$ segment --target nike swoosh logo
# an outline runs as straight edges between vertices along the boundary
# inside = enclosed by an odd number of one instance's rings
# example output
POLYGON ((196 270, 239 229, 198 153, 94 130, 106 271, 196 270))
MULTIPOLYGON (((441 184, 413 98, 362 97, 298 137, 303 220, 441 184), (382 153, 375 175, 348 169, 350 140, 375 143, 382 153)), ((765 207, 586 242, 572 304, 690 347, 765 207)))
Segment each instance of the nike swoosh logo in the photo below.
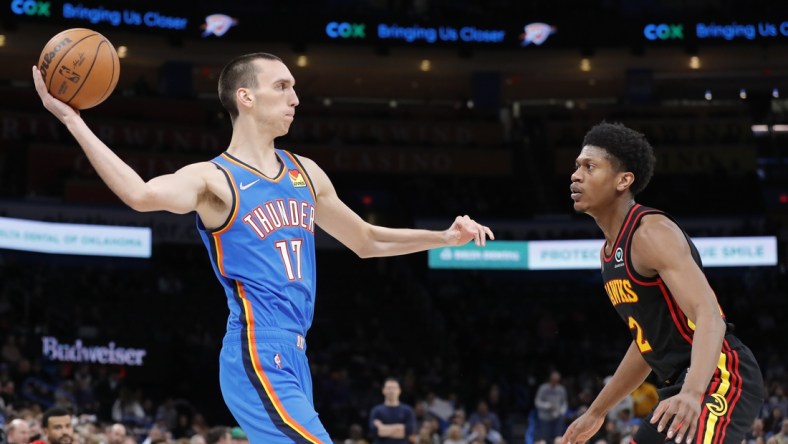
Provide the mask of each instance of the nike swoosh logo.
POLYGON ((239 186, 241 190, 246 190, 257 183, 261 179, 258 179, 254 181, 247 184, 245 184, 241 182, 239 186))

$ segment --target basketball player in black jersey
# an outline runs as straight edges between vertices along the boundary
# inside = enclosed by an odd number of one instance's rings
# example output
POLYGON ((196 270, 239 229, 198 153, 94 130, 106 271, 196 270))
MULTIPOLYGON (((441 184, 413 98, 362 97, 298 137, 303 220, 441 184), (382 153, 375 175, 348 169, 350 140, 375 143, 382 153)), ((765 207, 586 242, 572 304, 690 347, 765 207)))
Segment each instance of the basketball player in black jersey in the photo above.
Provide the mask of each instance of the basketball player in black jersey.
POLYGON ((562 444, 582 444, 591 438, 602 425, 607 411, 641 384, 652 371, 662 383, 660 401, 648 420, 644 421, 633 438, 637 444, 661 443, 668 441, 703 444, 740 444, 762 404, 763 382, 760 370, 750 350, 735 337, 702 270, 698 252, 687 235, 670 216, 658 210, 635 203, 635 195, 644 189, 652 176, 655 160, 652 148, 643 135, 620 124, 602 123, 593 127, 586 135, 571 178, 571 195, 575 210, 592 216, 605 235, 605 244, 600 254, 605 290, 611 302, 631 332, 633 340, 617 370, 585 413, 571 424, 562 438, 562 444))

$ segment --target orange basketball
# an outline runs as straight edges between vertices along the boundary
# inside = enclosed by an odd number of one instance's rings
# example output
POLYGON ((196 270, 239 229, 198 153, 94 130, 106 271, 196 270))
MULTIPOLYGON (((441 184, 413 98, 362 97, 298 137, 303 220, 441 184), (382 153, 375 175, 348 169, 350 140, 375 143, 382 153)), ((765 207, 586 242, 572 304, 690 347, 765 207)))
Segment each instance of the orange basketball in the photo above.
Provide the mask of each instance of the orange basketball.
POLYGON ((50 94, 74 108, 82 110, 96 106, 106 100, 113 91, 118 82, 120 70, 119 58, 113 45, 102 35, 89 29, 73 28, 61 32, 51 38, 42 51, 38 63, 38 68, 50 94))

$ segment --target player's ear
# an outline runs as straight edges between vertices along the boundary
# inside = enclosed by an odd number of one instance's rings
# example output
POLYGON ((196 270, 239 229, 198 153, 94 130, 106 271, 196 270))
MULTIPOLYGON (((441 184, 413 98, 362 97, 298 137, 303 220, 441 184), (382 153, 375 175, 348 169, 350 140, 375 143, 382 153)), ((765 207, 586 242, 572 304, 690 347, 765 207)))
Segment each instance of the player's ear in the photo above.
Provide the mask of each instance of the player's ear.
POLYGON ((635 178, 633 172, 623 172, 618 174, 618 180, 616 187, 618 191, 624 191, 628 189, 634 182, 635 178))
POLYGON ((253 96, 250 90, 246 88, 239 88, 236 92, 236 97, 238 104, 239 108, 243 106, 246 107, 251 107, 254 100, 253 96))

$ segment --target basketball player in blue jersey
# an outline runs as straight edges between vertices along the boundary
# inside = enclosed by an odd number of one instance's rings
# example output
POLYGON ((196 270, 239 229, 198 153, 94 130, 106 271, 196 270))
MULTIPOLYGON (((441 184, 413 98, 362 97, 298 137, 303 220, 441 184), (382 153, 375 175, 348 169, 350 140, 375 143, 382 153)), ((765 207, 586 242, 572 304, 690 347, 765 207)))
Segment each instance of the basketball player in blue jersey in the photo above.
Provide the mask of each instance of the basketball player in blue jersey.
POLYGON ((633 438, 637 444, 659 444, 668 441, 702 444, 740 444, 762 404, 763 382, 760 370, 750 350, 734 335, 702 270, 699 254, 688 236, 671 217, 661 211, 635 203, 635 195, 644 189, 652 176, 655 160, 652 148, 643 135, 620 124, 601 123, 590 130, 586 135, 572 175, 570 188, 575 210, 593 217, 604 234, 605 243, 600 254, 605 290, 612 304, 631 331, 632 343, 611 380, 601 391, 586 412, 570 425, 562 438, 562 444, 581 444, 590 439, 600 428, 608 411, 643 382, 652 371, 662 383, 659 402, 648 420, 643 422, 633 438))
POLYGON ((368 224, 341 201, 326 173, 314 161, 274 147, 276 138, 287 134, 299 103, 292 74, 279 58, 263 52, 238 57, 225 66, 219 78, 219 96, 234 125, 229 148, 211 161, 188 165, 173 173, 145 181, 98 139, 73 109, 49 95, 38 71, 33 67, 34 83, 45 107, 57 117, 75 137, 101 178, 124 203, 138 211, 166 211, 182 214, 196 211, 200 234, 208 250, 216 276, 225 290, 230 313, 220 359, 220 383, 225 402, 253 444, 300 443, 328 443, 332 442, 313 407, 311 378, 305 353, 307 332, 313 320, 315 297, 315 261, 314 232, 316 224, 362 258, 401 255, 447 245, 462 245, 472 240, 482 246, 492 231, 466 216, 458 217, 446 231, 385 228, 368 224))

